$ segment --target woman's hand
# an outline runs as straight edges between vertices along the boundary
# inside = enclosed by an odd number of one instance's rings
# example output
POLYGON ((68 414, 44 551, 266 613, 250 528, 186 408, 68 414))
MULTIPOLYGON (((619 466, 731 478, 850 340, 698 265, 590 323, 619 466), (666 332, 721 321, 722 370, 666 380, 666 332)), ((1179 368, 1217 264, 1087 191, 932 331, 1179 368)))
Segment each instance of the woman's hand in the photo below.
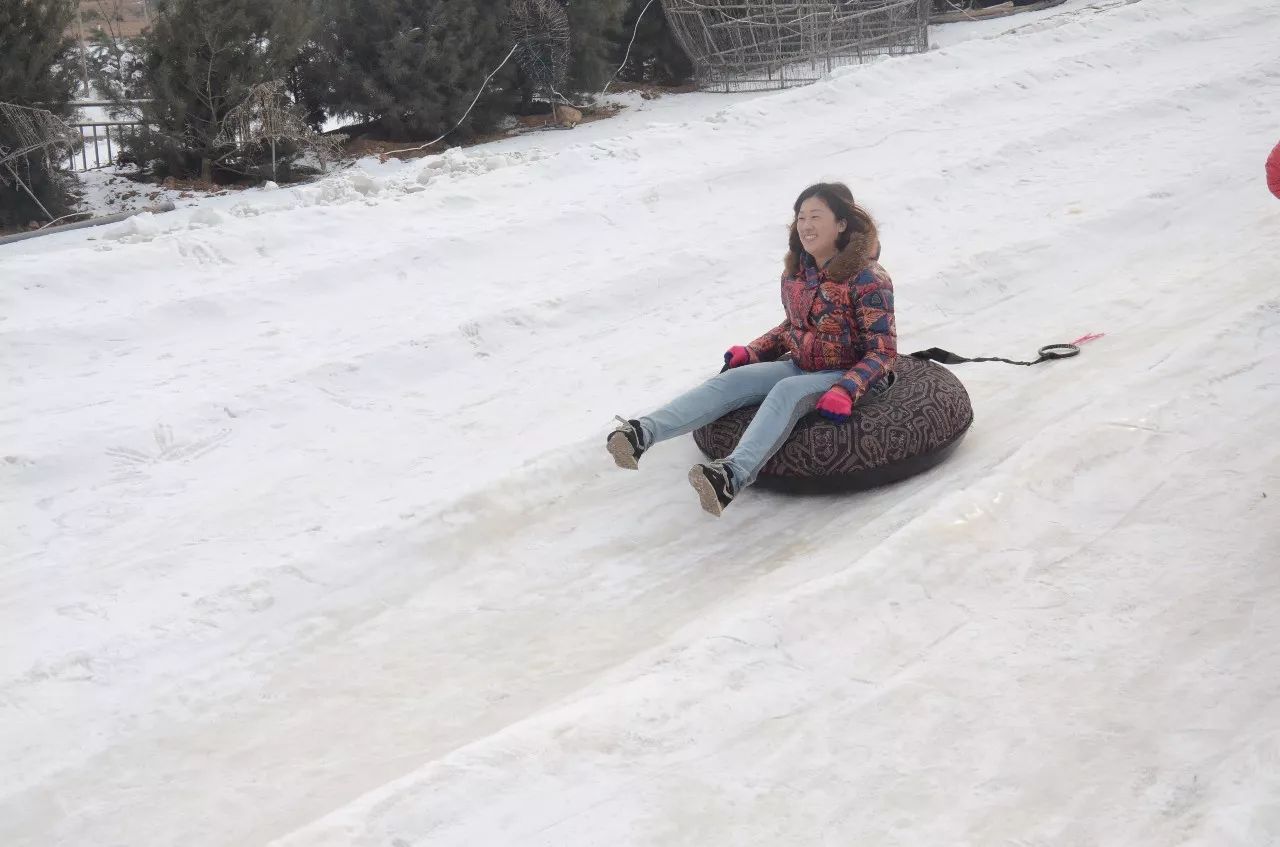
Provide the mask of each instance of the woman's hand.
POLYGON ((735 368, 750 363, 750 352, 745 346, 734 346, 724 353, 725 370, 735 368))
POLYGON ((853 403, 851 397, 845 389, 837 386, 830 389, 822 396, 817 405, 817 411, 825 418, 837 423, 842 423, 848 420, 852 413, 853 403))

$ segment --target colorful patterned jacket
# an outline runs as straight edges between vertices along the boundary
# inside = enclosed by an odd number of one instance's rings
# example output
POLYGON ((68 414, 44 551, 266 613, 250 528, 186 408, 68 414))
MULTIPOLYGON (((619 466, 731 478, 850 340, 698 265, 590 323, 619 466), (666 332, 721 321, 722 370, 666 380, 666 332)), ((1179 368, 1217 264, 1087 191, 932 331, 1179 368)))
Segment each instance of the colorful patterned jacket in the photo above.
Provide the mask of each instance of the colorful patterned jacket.
POLYGON ((782 283, 782 298, 787 320, 747 345, 752 362, 772 361, 787 353, 805 371, 843 369, 847 371, 837 385, 845 389, 856 403, 876 381, 890 372, 897 353, 892 280, 871 254, 878 256, 878 245, 868 244, 866 238, 858 235, 820 271, 806 252, 799 257, 788 252, 782 283))

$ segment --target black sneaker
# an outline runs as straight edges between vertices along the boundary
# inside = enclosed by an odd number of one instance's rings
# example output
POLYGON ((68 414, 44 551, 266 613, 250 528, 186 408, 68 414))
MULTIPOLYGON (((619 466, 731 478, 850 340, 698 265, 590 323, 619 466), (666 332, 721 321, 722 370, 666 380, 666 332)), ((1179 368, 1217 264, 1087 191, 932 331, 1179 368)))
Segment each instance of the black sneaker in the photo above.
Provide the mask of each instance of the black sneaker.
POLYGON ((607 438, 606 442, 608 451, 612 456, 616 464, 621 468, 634 470, 638 469, 638 461, 646 448, 641 444, 642 438, 642 432, 638 421, 616 417, 620 424, 607 438))
POLYGON ((702 508, 709 513, 718 517, 734 498, 732 487, 732 473, 725 467, 717 463, 708 465, 698 464, 693 466, 688 475, 689 482, 697 492, 702 508))

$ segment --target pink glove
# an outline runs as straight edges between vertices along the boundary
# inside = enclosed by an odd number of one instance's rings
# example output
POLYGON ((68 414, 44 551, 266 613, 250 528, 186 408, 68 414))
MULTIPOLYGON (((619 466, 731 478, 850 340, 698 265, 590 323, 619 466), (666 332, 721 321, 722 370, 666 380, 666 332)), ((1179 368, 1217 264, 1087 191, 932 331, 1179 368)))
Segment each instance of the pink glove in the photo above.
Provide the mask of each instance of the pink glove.
POLYGON ((733 346, 724 354, 725 370, 738 367, 750 363, 750 352, 745 346, 733 346))
POLYGON ((822 396, 817 405, 817 411, 825 418, 837 423, 842 423, 848 420, 852 413, 853 402, 851 397, 844 388, 836 386, 830 389, 822 396))

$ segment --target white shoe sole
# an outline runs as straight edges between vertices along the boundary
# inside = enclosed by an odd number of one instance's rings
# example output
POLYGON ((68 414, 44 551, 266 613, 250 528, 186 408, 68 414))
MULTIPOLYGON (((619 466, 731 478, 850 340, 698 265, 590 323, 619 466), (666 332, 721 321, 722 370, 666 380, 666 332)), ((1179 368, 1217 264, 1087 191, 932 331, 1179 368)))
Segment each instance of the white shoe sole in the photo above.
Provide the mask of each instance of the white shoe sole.
POLYGON ((607 448, 618 467, 633 470, 638 470, 638 463, 635 457, 634 452, 629 440, 623 432, 614 432, 607 438, 607 448))
POLYGON ((695 466, 689 471, 688 480, 698 494, 700 503, 703 510, 716 517, 721 516, 723 510, 712 483, 708 480, 699 467, 695 466))

